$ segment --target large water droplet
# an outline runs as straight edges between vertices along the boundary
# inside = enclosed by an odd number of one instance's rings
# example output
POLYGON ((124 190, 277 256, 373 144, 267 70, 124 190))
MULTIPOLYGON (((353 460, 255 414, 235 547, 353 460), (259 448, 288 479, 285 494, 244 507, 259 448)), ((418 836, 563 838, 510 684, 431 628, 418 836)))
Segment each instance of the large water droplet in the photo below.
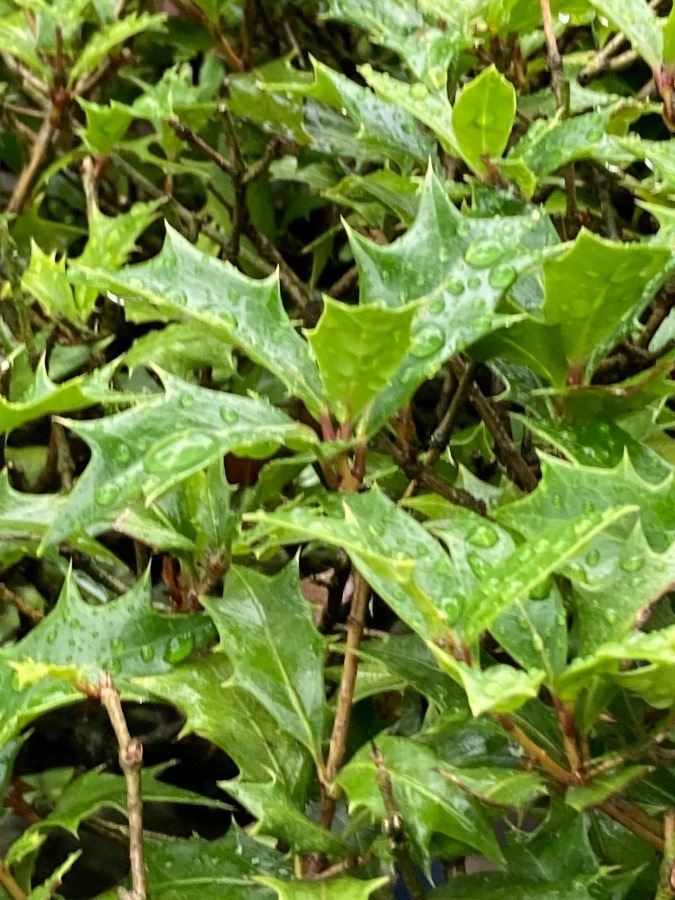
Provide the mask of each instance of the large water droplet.
POLYGON ((111 641, 111 649, 113 653, 117 654, 122 652, 124 648, 124 644, 121 638, 117 637, 111 641))
POLYGON ((429 303, 428 311, 433 314, 437 314, 442 313, 445 309, 445 302, 441 297, 437 297, 429 303))
POLYGON ((486 574, 490 567, 488 563, 475 551, 471 551, 466 557, 468 564, 474 574, 481 580, 486 574))
POLYGON ((496 530, 490 525, 486 523, 480 523, 472 528, 468 533, 466 537, 467 541, 475 546, 486 548, 493 547, 499 539, 496 530))
POLYGON ((502 244, 490 240, 480 239, 470 244, 464 254, 466 262, 475 267, 483 268, 492 266, 504 257, 506 249, 502 244))
POLYGON ((420 83, 415 83, 410 89, 410 95, 415 99, 419 100, 423 99, 427 97, 429 93, 428 88, 424 84, 420 83))
POLYGON ((415 334, 413 343, 410 352, 415 356, 421 358, 425 358, 441 350, 445 344, 445 335, 443 331, 439 326, 432 324, 428 324, 424 326, 415 334))
POLYGON ((465 286, 463 282, 458 279, 452 278, 447 283, 447 288, 448 292, 454 296, 460 296, 465 290, 465 286))
POLYGON ((467 287, 471 290, 476 290, 480 288, 482 284, 482 279, 477 275, 471 275, 467 280, 467 287))
POLYGON ((46 640, 48 644, 54 644, 57 639, 58 635, 58 630, 54 628, 48 632, 46 636, 46 640))
POLYGON ((184 635, 177 635, 171 638, 167 645, 164 655, 164 660, 170 664, 175 665, 186 659, 190 654, 194 648, 194 637, 191 633, 184 635))
POLYGON ((516 276, 516 270, 511 266, 505 265, 494 268, 489 274, 488 281, 491 286, 496 289, 506 288, 511 284, 516 276))
POLYGON ((101 486, 94 491, 94 499, 101 505, 106 506, 111 504, 118 498, 121 493, 121 486, 113 483, 108 483, 101 486))
POLYGON ((179 402, 180 406, 186 409, 194 407, 195 403, 195 399, 193 395, 189 394, 184 394, 180 397, 179 402))
POLYGON ((232 425, 238 422, 239 417, 236 411, 230 408, 222 408, 220 414, 223 421, 227 424, 232 425))
POLYGON ((621 560, 619 564, 622 570, 628 572, 636 572, 641 570, 645 564, 645 558, 638 556, 630 556, 632 557, 627 557, 621 560))
POLYGON ((590 566, 597 566, 600 561, 600 553, 598 549, 594 549, 589 551, 586 555, 585 559, 586 563, 590 566))
POLYGON ((124 443, 118 443, 114 449, 112 454, 115 461, 121 464, 127 464, 131 459, 132 455, 130 447, 124 443))
POLYGON ((155 652, 154 648, 150 645, 144 645, 140 651, 140 655, 143 661, 147 663, 151 662, 155 656, 155 652))
POLYGON ((184 291, 176 289, 169 289, 164 294, 164 298, 166 302, 182 306, 186 305, 188 300, 186 293, 184 291))
POLYGON ((178 471, 189 468, 203 461, 206 462, 209 456, 217 451, 218 445, 217 439, 211 435, 197 432, 173 438, 158 449, 152 451, 144 458, 144 467, 148 472, 161 475, 178 471))

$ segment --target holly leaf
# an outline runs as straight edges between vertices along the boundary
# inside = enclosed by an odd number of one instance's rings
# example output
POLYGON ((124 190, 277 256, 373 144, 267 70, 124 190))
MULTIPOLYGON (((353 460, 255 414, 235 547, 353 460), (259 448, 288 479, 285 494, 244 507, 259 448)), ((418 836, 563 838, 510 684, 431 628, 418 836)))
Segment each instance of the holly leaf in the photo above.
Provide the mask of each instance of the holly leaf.
POLYGON ((252 695, 274 718, 278 727, 286 731, 309 750, 318 766, 322 767, 322 743, 325 707, 323 676, 325 641, 313 624, 310 606, 301 593, 297 564, 291 563, 273 577, 267 577, 248 568, 234 566, 229 570, 224 586, 222 599, 204 598, 205 607, 213 619, 220 637, 220 648, 233 664, 235 684, 252 695))
POLYGON ((630 765, 621 767, 618 771, 598 776, 592 779, 590 783, 583 786, 568 788, 565 794, 565 802, 574 809, 581 812, 589 807, 600 805, 603 801, 623 790, 653 769, 647 765, 630 765))
POLYGON ((512 84, 492 65, 485 69, 459 92, 452 114, 452 125, 455 137, 464 158, 477 173, 486 173, 485 157, 500 157, 506 148, 511 131, 516 110, 516 92, 512 84))
POLYGON ((267 876, 260 876, 254 879, 257 883, 265 885, 275 890, 279 900, 366 900, 377 890, 386 886, 391 879, 387 876, 366 881, 346 876, 315 881, 287 881, 267 876))
POLYGON ((77 528, 97 532, 109 527, 132 500, 142 496, 149 502, 227 453, 263 458, 272 456, 282 444, 299 450, 318 446, 316 435, 307 427, 296 423, 279 410, 262 401, 197 387, 165 373, 161 373, 166 392, 121 413, 89 422, 66 421, 67 426, 88 443, 92 451, 91 460, 70 494, 63 513, 51 526, 43 540, 43 547, 65 538, 77 528))
POLYGON ((476 717, 488 712, 503 713, 510 713, 520 708, 523 704, 537 696, 545 675, 544 671, 534 668, 523 671, 509 665, 498 664, 483 670, 468 665, 460 661, 437 644, 428 642, 428 646, 437 658, 440 668, 451 676, 464 689, 472 714, 476 717))
POLYGON ((242 779, 248 782, 262 782, 272 774, 276 782, 292 796, 302 796, 311 760, 305 749, 285 732, 279 730, 277 723, 266 709, 247 692, 232 684, 233 666, 224 655, 215 653, 163 674, 135 679, 134 684, 149 696, 159 698, 177 707, 187 717, 183 733, 194 733, 212 742, 227 752, 239 768, 242 779))
POLYGON ((233 822, 225 836, 210 840, 194 835, 187 840, 149 834, 144 835, 144 855, 147 871, 148 889, 152 896, 168 900, 205 900, 210 890, 221 892, 233 900, 269 900, 275 895, 253 879, 263 873, 280 877, 290 877, 292 872, 282 855, 265 844, 252 839, 233 822))
POLYGON ((433 376, 445 361, 486 334, 512 320, 496 312, 498 303, 519 272, 532 262, 532 251, 556 240, 549 222, 536 210, 521 216, 478 218, 463 216, 449 200, 440 182, 430 170, 424 185, 417 217, 408 232, 391 245, 381 246, 350 230, 349 237, 360 279, 361 304, 398 309, 416 300, 420 304, 412 327, 413 343, 392 384, 376 401, 368 421, 368 431, 374 431, 409 398, 422 381, 433 376))
POLYGON ((398 309, 390 309, 373 306, 352 306, 327 298, 324 302, 324 311, 316 327, 306 333, 318 365, 328 405, 340 422, 357 421, 369 405, 390 383, 411 345, 411 324, 417 310, 417 304, 413 303, 398 309))
POLYGON ((127 317, 134 321, 155 320, 192 320, 201 324, 206 334, 217 335, 241 348, 252 360, 275 374, 290 391, 304 401, 315 415, 319 415, 325 406, 319 375, 307 344, 296 332, 282 305, 277 274, 262 280, 250 279, 232 266, 200 250, 167 225, 167 234, 161 252, 150 261, 127 267, 119 272, 71 264, 68 276, 77 284, 91 285, 101 291, 110 291, 124 298, 127 317))
POLYGON ((68 81, 70 86, 74 86, 80 77, 94 71, 101 61, 105 59, 115 48, 137 34, 144 32, 155 32, 164 30, 165 14, 152 15, 148 13, 133 14, 113 22, 95 32, 83 49, 78 53, 76 61, 70 70, 68 81))
MULTIPOLYGON (((428 859, 431 839, 436 834, 444 835, 473 849, 499 864, 503 857, 482 804, 462 788, 441 774, 444 763, 432 750, 409 738, 380 735, 377 739, 377 747, 383 757, 385 766, 390 778, 395 801, 405 823, 407 835, 416 848, 418 856, 428 859)), ((383 820, 387 814, 378 782, 378 770, 368 745, 363 747, 339 773, 336 782, 346 793, 351 808, 366 807, 377 822, 383 820)))
POLYGON ((665 268, 671 255, 668 249, 654 245, 638 244, 623 244, 607 240, 582 229, 570 248, 543 263, 545 296, 542 311, 547 324, 559 324, 562 344, 571 368, 580 370, 588 378, 610 344, 623 319, 643 301, 648 286, 665 268))
POLYGON ((610 20, 617 30, 623 32, 634 48, 653 69, 658 68, 663 60, 663 38, 659 20, 650 6, 637 0, 589 0, 590 5, 600 14, 610 20))

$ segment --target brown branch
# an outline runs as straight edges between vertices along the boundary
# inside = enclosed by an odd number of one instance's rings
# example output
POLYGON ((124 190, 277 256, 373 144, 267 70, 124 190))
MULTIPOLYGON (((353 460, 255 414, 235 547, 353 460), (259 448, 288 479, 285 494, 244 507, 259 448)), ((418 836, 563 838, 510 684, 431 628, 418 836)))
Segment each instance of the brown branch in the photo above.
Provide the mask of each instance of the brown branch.
MULTIPOLYGON (((494 438, 499 455, 506 468, 509 475, 521 488, 528 492, 537 488, 538 480, 516 447, 500 420, 491 400, 484 395, 474 380, 468 388, 469 399, 494 438)), ((459 381, 462 378, 466 367, 463 361, 458 357, 452 361, 452 369, 459 381)))
POLYGON ((25 204, 34 181, 37 176, 40 167, 45 157, 55 132, 60 116, 60 110, 53 104, 48 115, 46 115, 37 134, 29 162, 22 170, 9 201, 6 211, 11 214, 17 214, 21 212, 25 204))
POLYGON ((569 707, 556 697, 554 695, 553 699, 555 710, 557 716, 566 754, 572 775, 577 783, 583 782, 583 768, 581 758, 577 744, 576 724, 573 711, 569 707))
POLYGON ((633 805, 623 805, 616 801, 607 800, 600 804, 598 808, 654 847, 660 852, 664 852, 664 840, 655 829, 656 824, 651 821, 645 822, 643 811, 633 805))
POLYGON ((203 153, 234 181, 238 178, 239 174, 237 167, 228 159, 200 137, 195 131, 175 118, 168 120, 169 125, 180 138, 203 153))
POLYGON ((389 848, 396 861, 405 885, 412 900, 423 900, 425 893, 419 880, 416 869, 408 848, 405 830, 405 823, 395 798, 391 778, 386 766, 383 754, 373 742, 371 755, 377 770, 377 781, 384 803, 386 814, 383 824, 383 829, 389 840, 389 848))
POLYGON ((474 497, 466 490, 456 487, 448 482, 431 469, 418 460, 410 458, 407 453, 385 437, 381 436, 379 440, 382 451, 390 454, 396 463, 410 479, 414 480, 430 491, 437 493, 454 504, 470 509, 483 516, 487 515, 486 507, 483 501, 474 497))
POLYGON ((357 284, 359 275, 357 265, 353 265, 336 280, 332 286, 328 289, 327 294, 331 297, 338 299, 342 297, 348 291, 357 284))
POLYGON ((550 774, 560 783, 569 786, 577 784, 573 774, 559 764, 541 747, 532 740, 515 722, 508 714, 496 714, 494 718, 520 746, 529 758, 550 774))
POLYGON ((100 674, 99 685, 100 700, 107 712, 119 746, 119 763, 126 781, 127 791, 127 812, 129 827, 129 849, 131 869, 132 891, 120 892, 120 896, 129 900, 147 900, 146 876, 143 851, 143 821, 141 783, 141 773, 143 750, 142 743, 130 735, 122 707, 119 693, 115 687, 109 674, 104 672, 100 674))
POLYGON ((671 900, 675 895, 675 809, 670 808, 665 811, 664 822, 664 852, 661 870, 660 884, 656 895, 655 900, 671 900))
POLYGON ((9 868, 1 857, 0 859, 0 883, 11 899, 12 900, 26 900, 27 896, 20 886, 14 878, 9 868))
POLYGON ((636 342, 637 345, 642 348, 647 348, 661 325, 675 305, 675 290, 661 292, 656 302, 652 312, 636 342))
POLYGON ((199 6, 189 0, 177 0, 181 8, 192 18, 204 26, 210 32, 216 43, 218 48, 223 54, 231 68, 239 72, 244 71, 245 67, 243 62, 237 54, 228 40, 219 28, 218 23, 209 18, 199 6))
POLYGON ((18 594, 7 587, 4 583, 0 583, 0 600, 10 604, 16 608, 18 612, 30 620, 33 624, 37 624, 44 618, 44 614, 18 594))

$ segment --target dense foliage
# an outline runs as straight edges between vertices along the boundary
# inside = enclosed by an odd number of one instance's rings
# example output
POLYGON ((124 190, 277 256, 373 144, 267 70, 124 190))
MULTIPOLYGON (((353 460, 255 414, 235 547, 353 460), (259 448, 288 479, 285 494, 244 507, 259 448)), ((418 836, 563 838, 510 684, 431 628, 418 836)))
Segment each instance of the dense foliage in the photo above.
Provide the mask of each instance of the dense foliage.
POLYGON ((672 371, 675 364, 675 151, 667 138, 675 116, 675 12, 655 0, 0 0, 0 306, 4 355, 1 368, 0 585, 0 898, 144 896, 162 899, 411 897, 610 900, 675 897, 675 620, 675 430, 672 371))

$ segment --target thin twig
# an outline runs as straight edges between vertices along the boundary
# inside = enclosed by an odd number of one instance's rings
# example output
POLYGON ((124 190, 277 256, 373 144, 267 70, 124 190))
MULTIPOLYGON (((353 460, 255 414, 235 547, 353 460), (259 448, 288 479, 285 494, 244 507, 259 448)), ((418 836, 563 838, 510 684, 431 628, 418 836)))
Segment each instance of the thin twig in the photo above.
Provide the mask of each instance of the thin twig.
POLYGON ((129 827, 129 849, 131 869, 132 891, 120 892, 120 897, 129 900, 147 900, 147 891, 143 849, 143 821, 141 783, 141 774, 143 751, 142 743, 130 735, 122 707, 119 693, 115 687, 109 674, 105 672, 100 674, 99 685, 100 700, 107 712, 119 746, 119 762, 127 785, 127 812, 129 827))
POLYGON ((447 410, 429 439, 429 451, 425 461, 428 466, 432 466, 436 463, 448 444, 460 410, 468 394, 476 368, 476 363, 471 362, 464 367, 464 371, 458 380, 457 385, 447 410))
POLYGON ((60 112, 56 106, 52 105, 48 115, 46 115, 37 134, 29 162, 22 170, 17 181, 7 206, 7 212, 11 214, 17 214, 21 212, 28 197, 31 188, 46 154, 56 129, 60 116, 60 112))
POLYGON ((609 799, 598 805, 598 808, 654 847, 660 852, 664 853, 664 840, 653 828, 646 825, 641 816, 636 816, 636 810, 643 811, 633 806, 627 807, 621 805, 609 799))
POLYGON ((237 179, 239 174, 237 168, 233 163, 200 137, 195 131, 175 118, 168 120, 169 125, 181 139, 185 141, 203 153, 211 160, 234 181, 237 179))
POLYGON ((637 346, 647 349, 653 338, 661 325, 675 305, 675 290, 666 291, 659 295, 653 310, 642 331, 636 341, 637 346))
POLYGON ((357 284, 359 275, 356 265, 353 265, 336 280, 332 286, 328 289, 327 294, 335 299, 339 299, 353 287, 357 284))
MULTIPOLYGON (((610 66, 612 58, 623 45, 626 41, 626 37, 622 32, 618 32, 608 41, 602 49, 598 51, 590 62, 581 71, 578 76, 578 80, 580 84, 585 85, 591 80, 607 71, 610 66)), ((649 6, 653 9, 658 8, 664 0, 650 0, 649 6)))
POLYGON ((12 900, 26 900, 26 895, 14 878, 9 868, 1 857, 0 860, 0 883, 11 899, 12 900))
POLYGON ((405 830, 405 823, 395 798, 392 781, 386 766, 383 754, 373 741, 371 754, 377 770, 377 782, 383 799, 386 815, 383 821, 383 830, 389 840, 389 848, 396 861, 405 885, 412 900, 423 900, 425 892, 420 883, 419 878, 408 848, 405 830))
POLYGON ((534 742, 515 722, 508 714, 497 714, 494 718, 516 742, 526 754, 530 758, 562 784, 571 786, 577 783, 571 773, 553 759, 546 750, 534 742))
POLYGON ((573 711, 569 707, 556 697, 553 697, 554 705, 559 724, 565 750, 570 767, 571 772, 575 780, 579 783, 583 781, 582 763, 577 743, 576 724, 573 711))
MULTIPOLYGON (((526 491, 531 491, 535 489, 538 483, 537 478, 515 446, 511 438, 502 424, 490 399, 483 394, 476 382, 472 381, 468 390, 469 399, 492 435, 495 441, 499 455, 511 477, 526 491)), ((458 357, 452 361, 452 369, 459 380, 463 377, 465 369, 465 363, 458 357)))
POLYGON ((0 583, 0 600, 10 604, 21 614, 30 620, 33 624, 37 624, 44 618, 44 614, 18 594, 7 587, 4 583, 0 583))
POLYGON ((665 811, 664 822, 664 851, 659 888, 656 895, 655 900, 671 900, 675 895, 675 808, 670 808, 665 811))

